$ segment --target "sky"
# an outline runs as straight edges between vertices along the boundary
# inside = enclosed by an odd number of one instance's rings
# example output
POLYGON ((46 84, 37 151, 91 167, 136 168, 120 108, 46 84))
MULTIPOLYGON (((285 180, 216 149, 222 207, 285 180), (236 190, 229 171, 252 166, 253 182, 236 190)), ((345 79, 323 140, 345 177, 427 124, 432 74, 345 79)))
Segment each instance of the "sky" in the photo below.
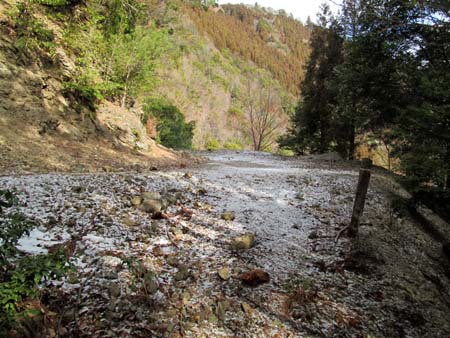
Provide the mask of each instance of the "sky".
MULTIPOLYGON (((260 5, 264 7, 270 7, 276 10, 283 9, 288 13, 292 13, 294 17, 299 19, 303 22, 306 22, 307 17, 310 16, 312 21, 315 22, 317 12, 319 12, 319 7, 321 3, 326 2, 328 3, 333 12, 337 12, 337 6, 328 0, 262 0, 219 0, 220 5, 228 3, 236 4, 241 3, 254 5, 256 1, 260 5)), ((336 2, 341 2, 339 1, 333 1, 336 2)))

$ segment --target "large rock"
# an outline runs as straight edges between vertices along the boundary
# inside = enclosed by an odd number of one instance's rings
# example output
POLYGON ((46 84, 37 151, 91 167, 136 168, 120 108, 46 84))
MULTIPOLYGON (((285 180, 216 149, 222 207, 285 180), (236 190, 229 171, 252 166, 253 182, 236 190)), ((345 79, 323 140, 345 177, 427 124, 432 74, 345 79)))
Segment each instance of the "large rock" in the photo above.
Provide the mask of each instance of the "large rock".
POLYGON ((221 219, 225 220, 226 221, 233 221, 235 218, 235 213, 233 212, 225 212, 221 214, 221 219))
POLYGON ((231 243, 231 247, 235 250, 244 250, 252 248, 254 245, 255 238, 255 234, 253 233, 249 233, 233 238, 233 239, 231 243))
POLYGON ((155 214, 159 213, 167 207, 167 202, 164 200, 159 192, 150 191, 144 192, 139 196, 132 197, 131 204, 143 211, 148 213, 155 214))

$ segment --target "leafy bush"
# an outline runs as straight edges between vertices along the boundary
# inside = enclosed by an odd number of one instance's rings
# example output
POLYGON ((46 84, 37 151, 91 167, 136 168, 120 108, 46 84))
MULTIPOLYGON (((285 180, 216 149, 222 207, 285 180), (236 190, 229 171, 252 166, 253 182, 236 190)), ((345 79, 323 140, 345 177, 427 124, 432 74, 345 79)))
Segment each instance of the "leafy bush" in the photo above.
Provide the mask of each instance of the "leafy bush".
POLYGON ((35 17, 34 18, 32 4, 29 2, 18 2, 14 11, 10 15, 14 22, 17 36, 15 43, 16 48, 23 52, 36 51, 40 49, 44 51, 44 52, 53 53, 56 46, 54 42, 54 37, 53 32, 45 28, 42 22, 35 17))
POLYGON ((68 268, 66 255, 63 247, 47 255, 25 256, 15 247, 22 236, 29 233, 30 229, 36 226, 36 222, 28 219, 22 214, 14 210, 10 211, 8 209, 16 205, 18 201, 14 194, 10 191, 0 191, 0 231, 0 336, 7 337, 10 330, 20 326, 20 318, 25 316, 29 312, 21 306, 25 299, 30 299, 37 298, 38 294, 38 290, 37 286, 48 277, 57 278, 62 276, 68 268), (2 209, 4 207, 8 208, 7 212, 2 209))
POLYGON ((51 7, 56 7, 67 6, 72 1, 64 0, 33 0, 33 2, 39 4, 51 7))
POLYGON ((228 114, 234 117, 242 117, 244 116, 244 112, 242 108, 237 106, 231 106, 228 111, 228 114))
POLYGON ((158 121, 157 130, 160 143, 168 147, 176 149, 192 149, 192 139, 194 134, 195 122, 190 122, 186 123, 184 116, 177 107, 159 98, 152 98, 147 100, 143 108, 144 112, 142 119, 143 124, 146 124, 149 117, 155 117, 158 121))
POLYGON ((70 82, 66 82, 64 85, 63 92, 66 96, 70 96, 76 101, 81 103, 85 105, 90 109, 94 111, 98 102, 102 100, 103 96, 98 88, 87 82, 83 83, 70 82))
POLYGON ((230 150, 243 150, 243 148, 244 148, 242 144, 239 140, 233 139, 232 140, 228 140, 224 145, 224 148, 230 150))
POLYGON ((68 24, 64 35, 64 41, 77 57, 76 61, 77 73, 72 82, 77 85, 68 87, 76 95, 91 103, 100 97, 114 100, 120 100, 122 106, 126 106, 131 97, 140 97, 151 90, 156 82, 155 71, 161 57, 170 47, 169 35, 166 29, 160 29, 148 21, 147 13, 142 2, 133 0, 125 7, 122 1, 115 0, 109 2, 93 1, 98 5, 83 9, 86 19, 81 22, 73 22, 68 24))
POLYGON ((290 150, 292 149, 286 148, 280 148, 277 153, 282 156, 293 156, 295 155, 294 151, 290 150))
POLYGON ((214 138, 209 138, 206 143, 206 149, 211 151, 213 150, 217 150, 221 148, 220 141, 214 138))

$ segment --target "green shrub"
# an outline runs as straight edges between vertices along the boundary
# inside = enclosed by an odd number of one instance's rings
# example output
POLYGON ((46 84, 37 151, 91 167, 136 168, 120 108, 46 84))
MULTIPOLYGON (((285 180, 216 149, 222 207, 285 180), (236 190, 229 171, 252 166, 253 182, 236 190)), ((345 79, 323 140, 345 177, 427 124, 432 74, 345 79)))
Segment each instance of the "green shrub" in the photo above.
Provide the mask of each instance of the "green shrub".
POLYGON ((228 114, 234 117, 242 117, 244 114, 243 110, 240 107, 236 106, 231 106, 228 111, 228 114))
POLYGON ((41 50, 48 53, 53 54, 56 46, 54 42, 54 37, 53 32, 45 28, 42 22, 33 15, 33 5, 29 2, 19 2, 16 6, 15 10, 9 14, 14 21, 17 37, 14 45, 21 51, 26 53, 31 51, 34 52, 41 50))
POLYGON ((293 156, 295 155, 294 151, 290 150, 292 149, 286 148, 280 148, 277 153, 278 154, 282 156, 293 156))
MULTIPOLYGON (((20 326, 20 318, 28 314, 28 311, 22 308, 22 303, 26 298, 31 299, 38 297, 38 286, 42 281, 49 277, 58 278, 64 275, 68 268, 67 259, 64 248, 62 247, 54 252, 46 255, 25 256, 15 247, 22 236, 28 234, 31 228, 37 226, 36 222, 28 219, 22 214, 15 210, 6 212, 2 209, 0 209, 0 260, 0 336, 7 337, 10 330, 20 326)), ((18 201, 11 191, 0 191, 0 206, 10 208, 16 205, 18 201)))
POLYGON ((39 4, 51 7, 57 7, 66 6, 72 1, 64 0, 33 0, 33 2, 39 4))
POLYGON ((142 123, 145 125, 149 117, 155 117, 158 121, 157 127, 158 137, 161 144, 168 147, 176 149, 192 149, 192 139, 194 134, 195 122, 186 122, 184 116, 177 107, 160 98, 152 98, 146 100, 144 107, 144 114, 142 118, 142 123))
POLYGON ((90 110, 95 111, 98 102, 102 100, 103 96, 98 88, 88 83, 64 82, 63 92, 65 95, 70 97, 76 101, 87 106, 90 110))
POLYGON ((239 140, 233 139, 232 140, 228 140, 224 145, 224 148, 228 150, 243 150, 243 145, 239 140))
POLYGON ((206 143, 206 149, 211 151, 213 150, 217 150, 221 148, 220 141, 214 138, 209 138, 206 143))

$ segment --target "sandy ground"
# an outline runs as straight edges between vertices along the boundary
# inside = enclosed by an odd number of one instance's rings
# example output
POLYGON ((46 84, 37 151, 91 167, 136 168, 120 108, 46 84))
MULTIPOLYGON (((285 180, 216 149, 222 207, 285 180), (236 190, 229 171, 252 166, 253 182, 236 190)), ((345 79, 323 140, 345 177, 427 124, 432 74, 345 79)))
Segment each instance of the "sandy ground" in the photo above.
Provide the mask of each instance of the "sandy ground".
POLYGON ((350 219, 358 171, 344 163, 316 158, 285 158, 261 153, 241 152, 212 152, 202 154, 210 160, 200 168, 148 173, 118 173, 79 175, 56 174, 0 177, 2 188, 15 189, 22 203, 20 210, 42 224, 19 242, 20 249, 31 254, 45 253, 48 247, 60 243, 76 245, 71 261, 75 270, 64 281, 47 281, 43 284, 50 287, 49 305, 59 316, 58 334, 63 337, 372 337, 450 337, 450 294, 448 264, 440 254, 440 247, 407 216, 401 216, 391 206, 391 199, 396 190, 395 184, 383 175, 373 175, 359 237, 354 244, 343 235, 335 244, 335 237, 350 219), (151 215, 132 206, 131 200, 143 191, 158 192, 174 202, 167 210, 165 219, 152 219, 151 215), (239 279, 240 273, 259 268, 270 274, 270 282, 254 287, 245 286, 239 279), (255 245, 247 250, 234 250, 230 245, 233 238, 250 232, 255 234, 255 245), (354 247, 365 263, 356 269, 346 264, 354 247), (236 217, 233 221, 221 219, 221 213, 232 211, 236 217), (217 272, 226 268, 228 277, 220 278, 217 272))

